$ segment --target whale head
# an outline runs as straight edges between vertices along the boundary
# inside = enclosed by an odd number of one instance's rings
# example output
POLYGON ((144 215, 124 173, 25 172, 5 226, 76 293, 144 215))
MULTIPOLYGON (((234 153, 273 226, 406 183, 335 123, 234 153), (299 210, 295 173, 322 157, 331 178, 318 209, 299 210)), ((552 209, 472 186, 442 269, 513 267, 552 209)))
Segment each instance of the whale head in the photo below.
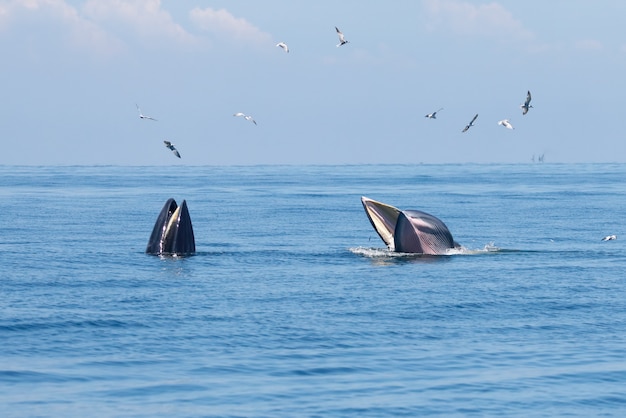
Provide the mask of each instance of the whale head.
POLYGON ((401 210, 394 207, 362 196, 361 200, 371 224, 390 250, 406 253, 416 253, 434 255, 442 255, 447 254, 448 249, 459 248, 460 246, 453 238, 447 227, 441 220, 430 214, 417 210, 401 210))
POLYGON ((171 255, 180 256, 195 254, 195 241, 192 224, 187 205, 184 199, 179 207, 175 200, 170 197, 166 202, 158 216, 146 248, 146 253, 156 255, 171 255))

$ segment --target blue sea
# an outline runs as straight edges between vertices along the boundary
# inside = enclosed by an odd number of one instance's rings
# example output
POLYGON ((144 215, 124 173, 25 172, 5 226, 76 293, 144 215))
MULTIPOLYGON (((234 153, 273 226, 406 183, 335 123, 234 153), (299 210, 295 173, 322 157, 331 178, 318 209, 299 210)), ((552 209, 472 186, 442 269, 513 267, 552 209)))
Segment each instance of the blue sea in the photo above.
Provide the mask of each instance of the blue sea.
POLYGON ((0 166, 0 267, 0 414, 5 417, 377 417, 394 416, 485 417, 626 416, 626 204, 626 164, 509 164, 414 165, 130 167, 104 166, 0 166), (360 202, 361 195, 401 208, 422 210, 442 219, 464 249, 447 256, 425 256, 390 253, 372 228, 360 202), (187 201, 196 237, 197 255, 184 258, 161 258, 143 253, 160 208, 169 197, 187 201), (616 233, 618 240, 603 242, 601 238, 616 233))

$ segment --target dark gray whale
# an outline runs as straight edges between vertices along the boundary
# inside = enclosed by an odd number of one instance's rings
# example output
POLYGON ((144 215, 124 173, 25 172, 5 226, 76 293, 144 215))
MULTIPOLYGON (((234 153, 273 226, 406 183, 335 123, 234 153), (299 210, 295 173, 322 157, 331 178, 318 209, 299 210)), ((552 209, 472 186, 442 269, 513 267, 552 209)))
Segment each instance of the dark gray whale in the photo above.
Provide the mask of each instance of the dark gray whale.
POLYGON ((185 199, 178 207, 175 200, 170 197, 166 202, 158 216, 146 248, 146 253, 156 255, 174 255, 179 256, 195 254, 195 240, 191 220, 185 199))
POLYGON ((417 253, 433 255, 445 255, 449 249, 461 247, 453 238, 446 225, 440 220, 434 216, 418 210, 408 210, 402 211, 394 207, 362 196, 361 200, 366 213, 373 227, 391 251, 407 253, 417 253))

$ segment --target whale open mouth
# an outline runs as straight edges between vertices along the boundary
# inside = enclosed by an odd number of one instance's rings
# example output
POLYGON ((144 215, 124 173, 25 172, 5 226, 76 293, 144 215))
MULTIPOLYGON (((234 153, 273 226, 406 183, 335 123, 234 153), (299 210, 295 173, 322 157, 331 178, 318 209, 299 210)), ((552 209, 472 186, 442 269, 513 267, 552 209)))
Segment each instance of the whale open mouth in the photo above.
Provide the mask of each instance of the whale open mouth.
POLYGON ((376 231, 391 251, 399 252, 438 255, 448 254, 448 249, 461 247, 454 240, 446 225, 440 220, 434 216, 418 210, 400 210, 391 206, 362 196, 361 200, 369 220, 376 231))
POLYGON ((394 233, 399 215, 400 215, 400 210, 392 206, 370 199, 366 197, 362 197, 361 200, 366 213, 372 225, 378 234, 392 252, 394 249, 394 233))
POLYGON ((195 254, 195 241, 192 224, 187 205, 184 199, 179 207, 175 200, 170 197, 166 202, 158 216, 146 248, 146 253, 156 255, 174 255, 178 256, 195 254))

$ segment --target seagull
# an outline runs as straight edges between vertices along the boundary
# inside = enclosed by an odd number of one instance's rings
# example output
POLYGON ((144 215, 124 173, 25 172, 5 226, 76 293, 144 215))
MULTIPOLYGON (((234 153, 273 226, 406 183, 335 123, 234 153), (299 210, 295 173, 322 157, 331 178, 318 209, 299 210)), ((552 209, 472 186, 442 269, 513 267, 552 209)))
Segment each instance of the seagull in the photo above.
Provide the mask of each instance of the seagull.
POLYGON ((470 127, 474 126, 474 121, 477 119, 478 115, 477 113, 470 122, 465 127, 462 131, 462 132, 466 132, 470 127))
POLYGON ((241 112, 238 112, 233 115, 234 116, 238 117, 240 116, 249 121, 250 121, 256 125, 257 125, 256 121, 251 117, 253 116, 245 115, 245 114, 241 112))
POLYGON ((167 140, 162 141, 164 142, 165 146, 171 150, 178 158, 181 158, 181 156, 179 152, 171 142, 167 140))
POLYGON ((513 127, 508 119, 506 119, 498 121, 498 125, 501 125, 509 129, 514 129, 514 127, 513 127))
POLYGON ((278 42, 280 43, 276 44, 276 47, 278 47, 282 48, 285 52, 289 53, 289 49, 287 45, 283 42, 278 42))
POLYGON ((602 241, 616 240, 617 238, 617 236, 615 235, 609 235, 602 238, 602 241))
POLYGON ((335 28, 337 33, 339 37, 340 43, 335 46, 339 47, 349 42, 346 39, 345 41, 344 35, 336 26, 335 28))
POLYGON ((142 119, 146 119, 150 120, 157 121, 157 119, 151 117, 143 114, 141 111, 141 110, 137 104, 136 105, 137 109, 139 113, 139 117, 142 119))
POLYGON ((435 111, 424 116, 431 119, 436 119, 436 114, 440 111, 444 109, 442 108, 441 108, 436 111, 435 111))
POLYGON ((524 103, 525 104, 519 105, 521 106, 523 115, 528 114, 526 113, 530 110, 528 109, 534 107, 530 105, 531 98, 531 94, 528 90, 526 99, 524 103))

